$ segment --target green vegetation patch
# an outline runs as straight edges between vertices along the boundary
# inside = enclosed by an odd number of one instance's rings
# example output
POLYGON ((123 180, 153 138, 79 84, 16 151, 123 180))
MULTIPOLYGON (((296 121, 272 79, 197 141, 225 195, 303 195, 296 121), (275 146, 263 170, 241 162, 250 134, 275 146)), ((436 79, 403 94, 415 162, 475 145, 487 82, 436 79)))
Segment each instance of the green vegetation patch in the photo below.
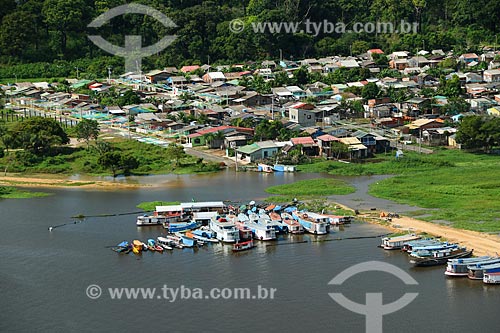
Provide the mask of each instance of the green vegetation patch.
POLYGON ((303 180, 288 184, 273 186, 266 189, 266 192, 273 194, 292 196, 317 196, 340 195, 344 195, 352 193, 356 190, 354 187, 341 180, 329 178, 317 178, 315 179, 303 180))
POLYGON ((35 192, 23 190, 18 189, 14 187, 4 186, 0 186, 0 198, 7 199, 23 199, 28 198, 43 197, 51 195, 50 193, 39 192, 35 192))
POLYGON ((137 207, 145 211, 154 211, 156 208, 156 206, 161 206, 178 205, 181 203, 176 201, 172 202, 158 201, 153 201, 151 202, 143 202, 137 205, 137 207))

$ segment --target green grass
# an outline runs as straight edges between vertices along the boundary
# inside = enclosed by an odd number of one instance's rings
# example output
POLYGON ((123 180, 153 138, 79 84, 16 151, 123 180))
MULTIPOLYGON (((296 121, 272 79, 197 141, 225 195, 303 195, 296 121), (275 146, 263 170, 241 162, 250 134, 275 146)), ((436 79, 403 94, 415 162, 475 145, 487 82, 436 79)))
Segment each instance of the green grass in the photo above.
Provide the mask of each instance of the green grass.
POLYGON ((318 178, 314 179, 303 180, 292 183, 268 187, 265 192, 273 194, 298 197, 305 196, 318 196, 339 195, 343 195, 352 193, 355 191, 354 187, 349 185, 345 182, 340 180, 328 178, 318 178))
POLYGON ((0 186, 0 198, 5 199, 23 199, 28 198, 43 197, 51 195, 52 194, 41 192, 35 192, 18 189, 14 187, 2 186, 0 186))
POLYGON ((176 201, 174 202, 157 201, 154 201, 150 202, 143 202, 135 206, 145 211, 154 211, 156 208, 156 206, 161 206, 178 205, 181 203, 176 201))

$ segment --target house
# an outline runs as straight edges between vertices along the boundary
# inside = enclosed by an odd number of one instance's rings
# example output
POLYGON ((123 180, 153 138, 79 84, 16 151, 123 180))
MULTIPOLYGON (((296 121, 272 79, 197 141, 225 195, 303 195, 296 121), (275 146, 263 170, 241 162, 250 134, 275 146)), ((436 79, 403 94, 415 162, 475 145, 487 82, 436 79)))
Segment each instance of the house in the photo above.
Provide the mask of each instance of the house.
POLYGON ((184 73, 189 73, 197 70, 201 67, 198 65, 187 65, 189 66, 184 66, 179 70, 184 73))
POLYGON ((377 135, 371 133, 367 133, 363 131, 359 130, 352 134, 352 137, 354 137, 358 139, 365 147, 366 145, 368 155, 372 155, 376 153, 376 141, 375 139, 377 135))
POLYGON ((166 80, 171 74, 168 72, 164 70, 154 70, 145 74, 146 81, 153 84, 162 81, 166 80))
POLYGON ((422 133, 422 137, 424 141, 427 145, 434 146, 443 146, 448 145, 449 140, 448 137, 456 133, 458 129, 450 127, 444 127, 442 128, 435 128, 424 130, 422 133))
POLYGON ((261 64, 263 68, 268 68, 272 70, 276 68, 277 66, 276 62, 271 60, 266 60, 261 63, 263 64, 261 64))
POLYGON ((251 139, 251 136, 247 135, 232 135, 234 136, 229 136, 225 137, 224 142, 225 147, 235 149, 235 148, 247 145, 249 140, 251 139))
POLYGON ((298 99, 303 98, 305 98, 307 95, 305 91, 299 87, 297 86, 286 86, 286 89, 290 91, 294 97, 298 99))
POLYGON ((427 66, 430 64, 430 61, 426 58, 422 56, 417 56, 410 58, 408 61, 409 67, 420 68, 427 66))
POLYGON ((373 55, 375 54, 382 55, 385 53, 380 49, 371 49, 367 51, 368 57, 371 61, 372 60, 374 59, 373 55))
POLYGON ((272 96, 268 95, 262 95, 254 91, 246 91, 244 95, 238 98, 233 100, 232 102, 238 104, 242 104, 249 107, 265 105, 271 104, 272 102, 272 96))
POLYGON ((297 137, 295 138, 291 138, 290 141, 292 142, 293 146, 300 146, 302 154, 308 156, 317 156, 319 151, 318 146, 314 140, 310 137, 297 137))
POLYGON ((323 157, 329 158, 333 158, 334 156, 334 152, 332 152, 331 146, 333 142, 337 142, 338 143, 340 142, 339 138, 333 136, 328 134, 323 134, 325 135, 318 136, 317 139, 317 143, 319 147, 319 155, 323 157))
POLYGON ((193 147, 197 146, 201 146, 207 144, 207 137, 210 134, 218 136, 217 140, 211 140, 211 147, 216 148, 223 147, 225 136, 226 138, 230 132, 233 136, 235 132, 242 135, 247 135, 253 138, 253 129, 233 126, 219 126, 213 127, 200 129, 195 132, 191 134, 187 135, 187 144, 193 147), (224 135, 219 135, 218 132, 222 133, 224 135))
POLYGON ((314 109, 314 105, 306 103, 299 102, 291 105, 288 110, 289 112, 289 121, 299 124, 304 127, 313 126, 316 124, 315 116, 315 112, 311 111, 314 109))
POLYGON ((484 81, 489 83, 496 82, 500 82, 500 70, 498 69, 494 69, 490 70, 485 70, 483 74, 483 77, 484 81))
POLYGON ((339 138, 339 141, 344 144, 347 145, 349 153, 349 157, 350 159, 355 158, 355 159, 366 158, 368 155, 367 151, 367 147, 362 144, 357 137, 345 137, 343 138, 339 138))
POLYGON ((404 102, 405 109, 407 110, 407 115, 412 116, 416 116, 416 115, 424 113, 430 109, 431 100, 426 98, 423 98, 415 97, 411 99, 404 102))
POLYGON ((466 83, 481 83, 483 80, 483 76, 479 74, 471 72, 464 74, 466 78, 466 83))
POLYGON ((403 127, 403 133, 406 134, 410 133, 414 134, 419 135, 422 131, 433 128, 439 128, 444 126, 443 123, 435 119, 417 119, 411 123, 403 127))
POLYGON ((375 123, 376 127, 387 127, 392 128, 402 126, 404 123, 402 118, 398 117, 384 117, 386 118, 381 118, 375 119, 375 123))
POLYGON ((477 63, 479 62, 479 57, 474 53, 468 53, 460 56, 459 59, 460 61, 466 64, 477 63))
POLYGON ((204 82, 209 83, 219 82, 223 82, 227 79, 226 78, 222 72, 210 72, 208 73, 204 74, 202 78, 204 82))
POLYGON ((270 158, 274 156, 278 153, 279 149, 278 145, 272 141, 263 141, 257 142, 252 144, 240 147, 236 149, 236 159, 245 161, 249 163, 265 159, 270 158))

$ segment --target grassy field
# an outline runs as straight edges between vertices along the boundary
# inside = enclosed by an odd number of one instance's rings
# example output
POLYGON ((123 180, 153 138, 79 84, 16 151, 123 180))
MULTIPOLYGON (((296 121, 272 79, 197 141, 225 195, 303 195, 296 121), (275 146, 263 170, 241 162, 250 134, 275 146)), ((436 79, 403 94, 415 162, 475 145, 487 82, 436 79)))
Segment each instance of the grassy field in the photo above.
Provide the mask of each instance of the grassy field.
POLYGON ((14 187, 4 186, 0 186, 0 198, 3 199, 21 199, 28 198, 43 197, 51 195, 49 193, 39 192, 35 192, 18 189, 14 187))
MULTIPOLYGON (((0 169, 4 170, 5 166, 8 165, 8 172, 28 174, 64 174, 68 175, 77 174, 96 176, 106 176, 111 175, 111 171, 101 166, 98 161, 98 154, 95 150, 82 147, 75 148, 65 147, 52 156, 40 158, 33 155, 29 155, 23 159, 17 158, 16 152, 11 152, 3 158, 0 158, 0 169)), ((216 163, 203 163, 200 159, 187 155, 180 159, 178 163, 171 158, 162 147, 151 145, 133 140, 127 140, 119 139, 111 142, 114 148, 126 155, 130 155, 136 158, 139 162, 139 166, 135 169, 131 170, 131 174, 138 175, 160 174, 173 173, 181 174, 190 173, 202 173, 218 171, 220 166, 216 163)))
POLYGON ((145 212, 150 211, 154 211, 156 208, 156 206, 161 206, 178 205, 181 203, 179 202, 173 202, 157 201, 154 201, 150 202, 143 202, 137 205, 137 207, 145 211, 145 212))
POLYGON ((274 195, 266 198, 266 202, 285 203, 292 202, 295 198, 301 201, 306 200, 316 200, 329 195, 343 195, 355 192, 355 188, 343 181, 329 178, 317 178, 315 179, 303 180, 288 184, 273 186, 266 189, 267 192, 274 195))
POLYGON ((500 232, 500 180, 499 176, 500 164, 500 156, 474 154, 456 150, 437 150, 433 155, 422 155, 415 153, 406 153, 402 159, 397 160, 392 156, 377 156, 374 161, 361 164, 347 164, 331 161, 320 161, 314 164, 304 166, 300 166, 300 170, 312 172, 320 171, 338 175, 359 175, 392 174, 396 176, 371 185, 369 193, 375 196, 392 200, 398 202, 427 208, 411 215, 419 219, 449 224, 455 227, 471 230, 489 232, 500 232))

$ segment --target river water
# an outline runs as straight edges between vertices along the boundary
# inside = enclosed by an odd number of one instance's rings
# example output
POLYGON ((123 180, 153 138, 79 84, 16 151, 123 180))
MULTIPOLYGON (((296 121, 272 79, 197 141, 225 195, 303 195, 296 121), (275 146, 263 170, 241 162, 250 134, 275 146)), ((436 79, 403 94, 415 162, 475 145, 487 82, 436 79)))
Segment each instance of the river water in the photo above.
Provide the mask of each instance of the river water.
MULTIPOLYGON (((0 201, 0 307, 0 332, 27 331, 69 331, 109 332, 131 330, 185 332, 204 331, 208 332, 225 331, 292 331, 365 332, 365 317, 347 310, 332 300, 327 293, 341 293, 354 302, 365 303, 365 293, 383 293, 384 304, 395 301, 408 291, 420 294, 413 302, 399 311, 382 317, 384 332, 499 332, 500 288, 465 279, 445 279, 442 268, 413 269, 401 252, 386 252, 376 247, 381 240, 374 238, 327 241, 334 239, 379 235, 388 231, 378 226, 355 223, 321 238, 306 235, 280 238, 277 242, 258 244, 257 248, 245 253, 232 254, 228 245, 209 245, 197 250, 184 249, 162 254, 154 253, 119 255, 105 247, 126 240, 154 238, 164 231, 159 227, 136 228, 134 215, 90 218, 76 224, 70 217, 81 213, 87 215, 136 211, 136 204, 144 201, 237 200, 245 202, 265 197, 264 189, 269 186, 314 177, 319 175, 238 173, 228 171, 213 175, 159 176, 140 181, 161 183, 159 188, 101 192, 78 189, 47 190, 55 195, 43 198, 0 201), (253 293, 258 288, 277 288, 273 299, 224 300, 220 299, 177 299, 174 303, 155 295, 154 299, 120 300, 110 298, 107 288, 161 288, 165 285, 169 287, 201 288, 208 293, 211 288, 251 288, 253 293), (353 276, 341 285, 327 285, 331 279, 352 265, 372 260, 390 263, 409 273, 419 284, 407 287, 399 278, 383 272, 367 272, 353 276), (100 286, 104 292, 98 300, 86 296, 87 287, 94 284, 100 286), (50 232, 47 227, 69 223, 50 232)), ((358 201, 355 196, 348 197, 355 203, 382 208, 383 203, 361 193, 358 201)), ((350 178, 360 190, 370 179, 350 178)), ((394 206, 392 210, 403 211, 404 207, 394 206)))

